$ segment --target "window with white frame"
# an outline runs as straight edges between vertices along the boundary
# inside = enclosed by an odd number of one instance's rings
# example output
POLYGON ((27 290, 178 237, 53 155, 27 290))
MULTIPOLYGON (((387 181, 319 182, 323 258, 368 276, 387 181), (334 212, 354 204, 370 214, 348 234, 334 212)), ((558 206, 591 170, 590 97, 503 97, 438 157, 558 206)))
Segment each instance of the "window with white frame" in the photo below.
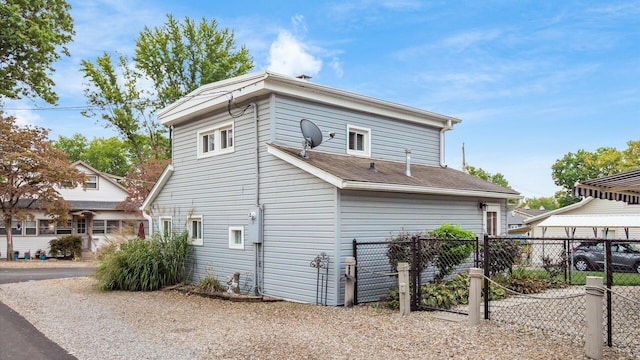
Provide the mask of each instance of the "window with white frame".
POLYGON ((233 122, 228 122, 215 127, 205 129, 198 132, 198 158, 233 152, 234 148, 234 135, 233 122))
POLYGON ((105 220, 93 220, 92 227, 92 234, 105 234, 105 220))
POLYGON ((98 179, 97 175, 87 175, 85 180, 85 184, 87 189, 98 189, 98 179))
POLYGON ((167 236, 171 234, 172 230, 172 218, 170 217, 159 217, 159 227, 161 234, 162 237, 167 236))
POLYGON ((26 220, 25 223, 25 235, 36 235, 37 233, 37 224, 36 220, 26 220))
POLYGON ((47 219, 39 219, 38 222, 38 232, 40 235, 51 234, 55 234, 55 225, 54 221, 47 219))
POLYGON ((106 233, 108 234, 115 233, 120 227, 120 220, 107 220, 106 223, 106 233))
POLYGON ((192 216, 187 219, 188 232, 189 236, 189 241, 191 245, 203 245, 203 229, 202 216, 192 216))
POLYGON ((501 224, 500 219, 500 204, 485 204, 485 210, 483 214, 483 221, 485 229, 485 233, 491 236, 496 236, 500 234, 500 228, 501 224))
POLYGON ((370 129, 352 126, 348 125, 347 128, 347 153, 353 155, 364 156, 371 157, 371 133, 370 129))
POLYGON ((58 226, 56 226, 56 234, 61 235, 67 235, 72 234, 72 224, 71 220, 68 220, 66 223, 62 224, 58 224, 58 226))
POLYGON ((242 226, 231 226, 233 227, 229 227, 229 248, 232 249, 244 249, 244 227, 242 226))

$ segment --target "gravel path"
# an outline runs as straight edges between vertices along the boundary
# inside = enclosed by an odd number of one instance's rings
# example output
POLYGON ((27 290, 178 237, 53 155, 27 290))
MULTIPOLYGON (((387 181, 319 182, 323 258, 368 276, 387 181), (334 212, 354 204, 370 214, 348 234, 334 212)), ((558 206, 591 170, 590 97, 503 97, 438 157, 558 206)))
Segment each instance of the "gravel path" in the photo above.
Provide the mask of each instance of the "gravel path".
MULTIPOLYGON (((541 332, 490 322, 471 328, 464 322, 451 322, 435 318, 432 312, 415 312, 403 318, 398 313, 372 307, 358 307, 350 309, 283 302, 269 303, 242 303, 209 299, 167 291, 139 293, 117 292, 100 292, 94 288, 95 280, 90 278, 71 278, 5 285, 0 286, 0 300, 17 311, 52 340, 80 359, 517 359, 584 359, 583 346, 558 337, 546 335, 541 332)), ((605 349, 605 359, 625 359, 624 355, 605 349)))

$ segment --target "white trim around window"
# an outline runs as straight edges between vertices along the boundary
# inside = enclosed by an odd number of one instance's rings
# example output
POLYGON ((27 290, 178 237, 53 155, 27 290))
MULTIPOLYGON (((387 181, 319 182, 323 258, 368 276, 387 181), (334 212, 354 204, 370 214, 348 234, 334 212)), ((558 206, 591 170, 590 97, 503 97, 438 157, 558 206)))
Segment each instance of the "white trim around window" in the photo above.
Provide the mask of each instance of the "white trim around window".
POLYGON ((483 232, 491 236, 496 236, 502 234, 501 225, 501 219, 502 217, 501 212, 501 208, 500 204, 487 204, 483 212, 483 232))
POLYGON ((229 226, 229 249, 239 249, 244 250, 244 226, 229 226))
POLYGON ((187 225, 189 237, 189 243, 192 245, 203 245, 203 217, 200 215, 196 216, 192 216, 188 217, 187 221, 187 225))
POLYGON ((228 122, 204 129, 197 132, 197 158, 202 158, 234 152, 234 121, 228 122))
POLYGON ((367 128, 352 126, 347 124, 347 139, 346 150, 347 154, 359 156, 371 157, 371 130, 367 128))
POLYGON ((97 190, 98 188, 98 177, 97 175, 93 175, 87 174, 89 175, 86 175, 85 183, 86 189, 93 190, 97 190))
POLYGON ((158 226, 161 237, 165 238, 164 237, 171 234, 172 230, 172 217, 170 216, 160 216, 158 219, 158 226))

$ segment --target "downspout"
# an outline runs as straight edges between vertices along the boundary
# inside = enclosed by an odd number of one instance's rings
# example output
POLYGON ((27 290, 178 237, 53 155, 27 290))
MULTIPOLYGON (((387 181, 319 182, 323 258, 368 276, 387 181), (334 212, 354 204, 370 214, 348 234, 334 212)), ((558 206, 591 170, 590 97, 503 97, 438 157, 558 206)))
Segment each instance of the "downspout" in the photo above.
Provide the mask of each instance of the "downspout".
MULTIPOLYGON (((260 176, 259 153, 260 148, 259 143, 258 120, 258 105, 253 101, 250 105, 253 109, 254 134, 255 150, 255 162, 254 164, 256 177, 255 178, 255 203, 256 207, 260 208, 260 176)), ((263 226, 260 226, 260 230, 258 242, 254 244, 254 292, 260 295, 264 295, 261 286, 262 278, 259 274, 262 265, 263 267, 264 251, 263 226)), ((263 213, 261 214, 261 220, 263 225, 263 213)))
POLYGON ((148 221, 149 235, 150 237, 153 233, 152 217, 150 215, 145 212, 147 211, 142 210, 142 214, 144 218, 148 221))
POLYGON ((451 119, 448 119, 447 122, 446 126, 441 129, 440 132, 440 166, 442 167, 446 167, 445 160, 445 147, 444 145, 445 141, 444 132, 452 129, 452 123, 451 119))

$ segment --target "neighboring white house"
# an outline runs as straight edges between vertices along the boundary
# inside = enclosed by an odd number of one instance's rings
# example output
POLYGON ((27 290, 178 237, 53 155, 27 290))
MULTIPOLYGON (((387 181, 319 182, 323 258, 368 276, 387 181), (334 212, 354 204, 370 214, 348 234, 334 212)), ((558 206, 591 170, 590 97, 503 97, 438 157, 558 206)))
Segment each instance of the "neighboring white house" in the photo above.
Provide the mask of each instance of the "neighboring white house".
POLYGON ((623 239, 627 238, 636 239, 640 238, 640 224, 635 221, 640 214, 640 205, 631 205, 624 202, 598 199, 587 197, 580 202, 526 219, 524 223, 528 229, 528 237, 563 237, 586 238, 605 238, 623 239))
MULTIPOLYGON (((61 195, 71 206, 69 219, 66 225, 58 226, 55 221, 42 212, 33 210, 34 219, 21 221, 14 219, 11 227, 14 251, 18 251, 21 259, 26 251, 30 251, 32 256, 38 249, 49 251, 49 241, 58 237, 72 234, 81 236, 83 240, 83 251, 94 251, 108 240, 110 236, 123 226, 131 226, 136 234, 140 223, 144 224, 145 229, 148 229, 148 223, 140 213, 127 212, 117 209, 117 205, 127 198, 127 190, 117 182, 118 177, 101 172, 81 161, 71 164, 86 174, 85 189, 81 186, 74 188, 62 188, 58 190, 61 195)), ((6 229, 0 223, 0 250, 2 258, 6 258, 6 229)))
POLYGON ((172 228, 188 230, 194 250, 192 280, 213 275, 225 280, 236 272, 241 274, 241 288, 275 297, 311 302, 317 299, 318 271, 309 264, 322 253, 330 259, 325 294, 329 305, 338 305, 344 301, 344 259, 352 254, 352 241, 380 241, 400 231, 430 231, 445 223, 456 224, 481 236, 485 232, 494 235, 506 233, 507 200, 521 197, 518 193, 446 166, 444 162, 444 134, 461 121, 455 118, 266 71, 262 71, 205 85, 160 112, 157 117, 164 124, 173 128, 173 160, 144 202, 143 209, 152 216, 154 230, 165 232, 172 228), (316 123, 326 140, 320 144, 313 139, 313 149, 302 150, 302 141, 313 137, 300 128, 316 123))

